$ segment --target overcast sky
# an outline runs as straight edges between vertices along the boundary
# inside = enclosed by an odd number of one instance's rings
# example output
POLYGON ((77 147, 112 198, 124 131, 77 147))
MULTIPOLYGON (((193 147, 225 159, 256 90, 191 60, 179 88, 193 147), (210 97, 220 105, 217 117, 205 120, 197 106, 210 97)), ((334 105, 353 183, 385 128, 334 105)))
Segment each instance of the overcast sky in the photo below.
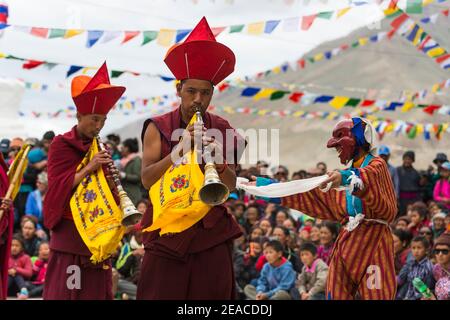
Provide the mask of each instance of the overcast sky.
MULTIPOLYGON (((162 28, 177 29, 192 29, 202 16, 206 16, 211 27, 216 27, 301 16, 348 7, 351 1, 343 0, 322 1, 318 0, 167 0, 42 0, 38 1, 22 0, 8 0, 10 15, 8 23, 14 25, 55 28, 74 28, 108 30, 158 30, 162 28)), ((252 75, 289 61, 294 61, 322 42, 346 36, 351 31, 379 20, 384 15, 376 3, 354 8, 338 20, 316 20, 309 31, 285 32, 279 27, 270 35, 253 36, 243 33, 223 33, 216 39, 233 49, 237 58, 236 70, 229 78, 252 75)), ((86 34, 69 39, 40 39, 9 27, 0 40, 0 52, 26 58, 72 65, 99 66, 106 59, 110 69, 120 69, 157 74, 172 75, 163 62, 167 48, 158 45, 155 41, 141 48, 141 36, 123 45, 120 38, 105 44, 98 43, 89 49, 85 46, 86 34)), ((0 59, 0 77, 18 79, 51 85, 49 91, 26 90, 19 108, 25 112, 32 110, 45 112, 57 110, 73 104, 70 95, 70 79, 64 78, 68 66, 58 66, 51 70, 41 66, 31 71, 23 70, 21 61, 0 59)), ((174 92, 173 84, 153 78, 124 75, 112 82, 128 87, 125 95, 130 98, 154 96, 174 92)), ((53 128, 58 132, 69 129, 74 120, 58 119, 42 119, 42 124, 53 128)), ((37 135, 49 128, 37 129, 32 119, 20 119, 28 135, 37 135)), ((107 128, 114 128, 136 118, 131 116, 112 118, 107 128)))

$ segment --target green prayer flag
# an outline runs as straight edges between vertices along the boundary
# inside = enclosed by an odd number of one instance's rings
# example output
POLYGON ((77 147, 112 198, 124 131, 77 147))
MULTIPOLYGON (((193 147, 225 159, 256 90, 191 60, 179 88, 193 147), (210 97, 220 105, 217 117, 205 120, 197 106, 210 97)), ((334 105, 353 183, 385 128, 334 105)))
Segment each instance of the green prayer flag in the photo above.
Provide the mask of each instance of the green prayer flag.
POLYGON ((326 19, 331 19, 332 15, 333 15, 333 11, 329 11, 325 12, 321 12, 317 14, 318 19, 319 18, 326 19))
POLYGON ((243 31, 245 25, 234 25, 230 27, 230 33, 235 33, 242 32, 242 29, 243 31))
POLYGON ((156 31, 144 31, 143 34, 143 41, 141 45, 142 46, 156 39, 158 35, 158 32, 156 31))
POLYGON ((123 74, 124 72, 125 71, 120 71, 112 70, 111 73, 111 78, 116 78, 123 74))
POLYGON ((48 38, 60 38, 65 36, 66 30, 62 29, 57 29, 57 28, 55 29, 50 29, 50 32, 48 38))
POLYGON ((422 0, 408 0, 407 2, 406 13, 413 14, 421 14, 423 11, 423 7, 422 0))
POLYGON ((345 106, 356 107, 358 106, 361 101, 361 99, 351 98, 350 98, 345 105, 345 106))
POLYGON ((276 91, 272 93, 270 97, 270 100, 277 100, 282 98, 285 94, 290 93, 286 91, 276 91))
POLYGON ((415 124, 411 129, 408 134, 408 138, 412 139, 416 137, 417 133, 417 127, 415 124))

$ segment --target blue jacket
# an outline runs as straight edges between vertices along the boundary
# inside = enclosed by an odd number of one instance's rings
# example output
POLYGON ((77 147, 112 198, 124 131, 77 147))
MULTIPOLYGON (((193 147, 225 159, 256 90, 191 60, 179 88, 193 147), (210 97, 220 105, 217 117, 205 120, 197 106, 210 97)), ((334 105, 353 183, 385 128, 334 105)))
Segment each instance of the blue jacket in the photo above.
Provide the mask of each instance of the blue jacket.
POLYGON ((433 265, 430 260, 426 257, 421 260, 422 261, 417 262, 411 255, 412 259, 408 255, 407 263, 403 267, 399 273, 397 277, 398 286, 397 297, 398 300, 419 300, 423 295, 417 291, 413 285, 413 279, 416 277, 420 278, 427 286, 431 290, 433 291, 435 286, 435 281, 433 275, 433 265))
POLYGON ((277 291, 282 290, 289 292, 293 288, 295 284, 296 274, 290 261, 285 261, 283 264, 277 267, 273 267, 270 263, 266 263, 263 267, 260 276, 258 280, 256 289, 257 293, 265 293, 270 299, 277 291))
POLYGON ((37 218, 38 222, 37 229, 42 229, 43 218, 42 207, 42 198, 41 194, 39 190, 34 190, 33 192, 29 193, 26 204, 25 210, 25 214, 34 216, 37 218))

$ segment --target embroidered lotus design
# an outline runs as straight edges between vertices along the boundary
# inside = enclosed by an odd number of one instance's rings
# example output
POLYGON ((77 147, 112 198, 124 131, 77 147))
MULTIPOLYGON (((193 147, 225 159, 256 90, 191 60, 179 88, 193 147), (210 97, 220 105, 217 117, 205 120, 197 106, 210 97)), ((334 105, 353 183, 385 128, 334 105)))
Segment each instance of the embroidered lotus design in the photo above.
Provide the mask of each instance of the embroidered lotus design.
POLYGON ((172 179, 172 183, 170 187, 170 191, 173 192, 175 192, 181 189, 184 189, 189 187, 189 181, 186 177, 186 175, 178 175, 177 177, 173 178, 172 179))
POLYGON ((97 205, 92 211, 89 211, 89 216, 90 214, 89 220, 92 222, 97 218, 100 216, 102 216, 104 213, 103 209, 100 208, 99 209, 97 205))
POLYGON ((92 190, 88 190, 84 193, 83 197, 83 201, 86 203, 90 203, 94 201, 97 197, 97 194, 92 190))

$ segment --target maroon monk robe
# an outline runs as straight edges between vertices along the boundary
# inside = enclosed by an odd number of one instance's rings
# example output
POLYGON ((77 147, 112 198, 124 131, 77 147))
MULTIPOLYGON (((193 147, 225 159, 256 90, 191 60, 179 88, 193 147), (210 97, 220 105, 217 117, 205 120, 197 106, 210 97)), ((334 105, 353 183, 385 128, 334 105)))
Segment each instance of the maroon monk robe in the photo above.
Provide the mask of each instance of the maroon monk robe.
MULTIPOLYGON (((14 212, 12 207, 9 211, 3 213, 3 216, 0 221, 0 300, 4 300, 7 296, 8 282, 8 261, 9 261, 12 236, 14 220, 14 212)), ((0 154, 0 198, 2 198, 6 195, 9 185, 9 181, 7 175, 8 168, 3 158, 3 154, 0 154)))
POLYGON ((65 300, 85 299, 89 300, 100 299, 112 299, 112 276, 110 260, 94 265, 90 262, 91 254, 81 238, 73 221, 70 205, 70 200, 73 193, 72 185, 77 168, 90 148, 92 140, 82 140, 78 134, 75 126, 72 130, 62 135, 55 137, 50 147, 48 158, 48 191, 45 198, 43 208, 45 226, 51 230, 50 249, 50 255, 46 277, 43 298, 52 300, 56 299, 65 300), (69 266, 78 265, 81 284, 80 288, 69 288, 67 282, 73 284, 74 271, 69 266))
MULTIPOLYGON (((235 280, 233 271, 232 252, 232 240, 240 236, 241 231, 235 219, 229 214, 224 206, 220 205, 212 208, 203 219, 183 232, 170 235, 159 236, 159 230, 144 233, 145 254, 143 259, 137 293, 137 299, 175 299, 179 300, 192 299, 235 299, 235 280)), ((161 133, 161 159, 168 155, 177 142, 171 141, 171 135, 174 130, 187 125, 181 122, 180 108, 173 111, 146 121, 142 133, 142 139, 150 122, 154 123, 161 133)), ((219 129, 223 135, 224 156, 228 151, 234 156, 236 164, 241 155, 236 150, 236 146, 244 140, 238 134, 234 140, 234 150, 226 150, 226 129, 233 129, 226 120, 207 112, 203 118, 205 127, 219 129)), ((153 210, 151 204, 144 215, 142 222, 143 229, 152 224, 153 210)))

